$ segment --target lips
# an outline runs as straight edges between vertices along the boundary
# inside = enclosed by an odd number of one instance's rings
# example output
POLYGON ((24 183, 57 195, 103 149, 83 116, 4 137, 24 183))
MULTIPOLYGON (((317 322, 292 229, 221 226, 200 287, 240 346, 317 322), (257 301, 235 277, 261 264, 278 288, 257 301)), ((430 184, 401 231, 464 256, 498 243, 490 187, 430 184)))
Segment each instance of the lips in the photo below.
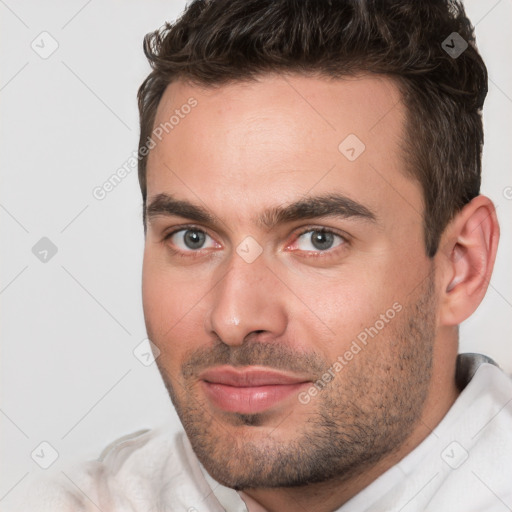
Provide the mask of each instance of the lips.
POLYGON ((303 377, 262 368, 254 368, 236 369, 227 365, 206 370, 200 374, 201 384, 207 397, 213 405, 225 411, 243 413, 247 414, 261 412, 277 405, 311 382, 303 377))

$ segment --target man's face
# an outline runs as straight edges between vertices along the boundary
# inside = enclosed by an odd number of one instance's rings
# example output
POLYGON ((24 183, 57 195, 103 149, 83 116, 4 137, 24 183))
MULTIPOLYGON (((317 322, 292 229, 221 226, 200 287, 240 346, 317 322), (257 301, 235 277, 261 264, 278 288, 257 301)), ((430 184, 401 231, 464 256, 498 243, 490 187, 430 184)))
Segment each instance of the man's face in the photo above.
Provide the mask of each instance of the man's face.
POLYGON ((143 301, 148 335, 162 353, 156 362, 196 454, 210 474, 220 482, 233 488, 294 486, 354 473, 396 449, 410 434, 421 413, 429 388, 436 326, 436 303, 431 261, 426 257, 423 236, 423 200, 420 186, 405 174, 406 164, 401 149, 405 111, 397 87, 385 77, 365 77, 330 80, 310 77, 267 75, 254 82, 206 88, 175 82, 168 87, 158 108, 155 128, 175 117, 148 158, 147 191, 148 219, 143 272, 143 301))

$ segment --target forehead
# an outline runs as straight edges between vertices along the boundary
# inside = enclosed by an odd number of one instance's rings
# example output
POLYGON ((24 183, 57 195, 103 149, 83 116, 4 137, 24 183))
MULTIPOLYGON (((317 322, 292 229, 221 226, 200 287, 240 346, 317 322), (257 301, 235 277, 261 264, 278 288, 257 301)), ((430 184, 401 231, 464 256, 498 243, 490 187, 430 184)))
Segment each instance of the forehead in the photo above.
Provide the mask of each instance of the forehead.
POLYGON ((407 208, 410 216, 417 217, 422 201, 419 185, 408 177, 402 150, 405 110, 398 87, 390 78, 377 75, 331 79, 311 76, 274 74, 259 77, 256 81, 236 82, 216 87, 201 87, 180 81, 169 84, 158 107, 154 128, 162 128, 160 138, 148 158, 148 199, 164 191, 191 200, 199 199, 208 205, 239 217, 256 209, 294 200, 310 193, 340 192, 374 210, 390 200, 399 208, 407 208), (230 205, 236 205, 230 213, 230 205))

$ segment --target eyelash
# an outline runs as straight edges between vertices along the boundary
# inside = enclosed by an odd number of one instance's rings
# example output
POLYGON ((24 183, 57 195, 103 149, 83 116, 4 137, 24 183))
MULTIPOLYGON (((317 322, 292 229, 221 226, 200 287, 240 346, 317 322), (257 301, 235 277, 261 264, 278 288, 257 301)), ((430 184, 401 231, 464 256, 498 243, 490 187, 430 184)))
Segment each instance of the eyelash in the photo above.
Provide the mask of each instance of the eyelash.
MULTIPOLYGON (((189 230, 198 231, 210 236, 204 229, 194 225, 184 225, 175 228, 168 233, 164 235, 162 242, 168 241, 172 236, 181 231, 185 231, 189 230)), ((196 257, 201 256, 200 250, 196 251, 190 251, 184 252, 174 248, 168 245, 169 250, 175 255, 184 258, 192 258, 196 257)))
MULTIPOLYGON (((286 246, 288 247, 297 241, 304 234, 315 231, 315 232, 331 234, 340 237, 343 241, 343 243, 331 250, 321 251, 297 251, 299 252, 308 253, 306 257, 327 257, 341 250, 346 249, 346 246, 350 245, 349 237, 334 230, 320 226, 308 226, 300 231, 294 236, 294 240, 286 246)), ((203 228, 193 225, 184 225, 176 228, 164 235, 163 241, 167 241, 175 234, 181 231, 192 230, 201 232, 209 236, 213 239, 203 228)), ((199 257, 201 250, 184 252, 170 247, 170 250, 175 254, 182 257, 199 257)))
POLYGON ((347 235, 338 232, 332 229, 321 226, 311 226, 304 228, 298 233, 294 237, 292 244, 296 242, 301 236, 307 233, 313 232, 331 234, 337 236, 343 240, 342 244, 331 249, 324 251, 297 251, 307 254, 303 257, 315 257, 313 258, 321 257, 325 258, 334 254, 337 254, 340 250, 344 250, 349 244, 349 239, 347 235))

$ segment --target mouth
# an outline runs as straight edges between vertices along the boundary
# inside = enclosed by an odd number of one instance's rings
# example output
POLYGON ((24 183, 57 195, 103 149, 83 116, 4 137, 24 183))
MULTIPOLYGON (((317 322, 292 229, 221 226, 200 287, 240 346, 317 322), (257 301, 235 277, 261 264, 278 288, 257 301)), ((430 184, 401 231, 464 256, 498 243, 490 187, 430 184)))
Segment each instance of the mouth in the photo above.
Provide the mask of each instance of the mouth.
POLYGON ((204 371, 200 375, 201 384, 207 397, 213 405, 227 412, 235 412, 248 414, 261 412, 277 405, 304 387, 310 384, 311 380, 302 377, 264 368, 250 367, 243 369, 236 369, 230 366, 222 366, 204 371))

